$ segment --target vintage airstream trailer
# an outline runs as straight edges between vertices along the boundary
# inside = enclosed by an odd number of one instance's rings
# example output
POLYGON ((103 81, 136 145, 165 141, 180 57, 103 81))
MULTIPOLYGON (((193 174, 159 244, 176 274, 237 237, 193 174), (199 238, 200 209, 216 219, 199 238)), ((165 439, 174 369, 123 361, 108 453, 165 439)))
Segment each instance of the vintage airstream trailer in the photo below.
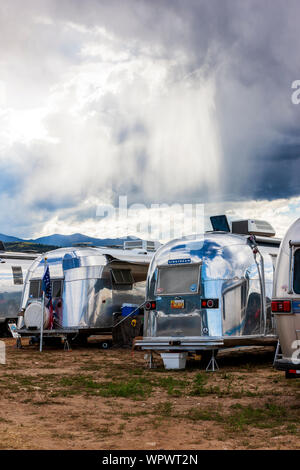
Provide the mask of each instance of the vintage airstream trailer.
POLYGON ((279 339, 279 347, 277 348, 274 365, 278 370, 286 371, 286 377, 300 377, 300 217, 291 225, 283 239, 276 264, 274 290, 272 301, 272 311, 275 318, 279 339))
POLYGON ((148 253, 140 249, 125 250, 121 249, 82 247, 69 247, 51 251, 36 259, 28 272, 24 286, 20 315, 17 332, 22 336, 39 335, 42 328, 41 322, 42 316, 42 280, 45 269, 45 258, 49 267, 52 292, 52 302, 54 313, 54 322, 50 329, 49 320, 49 310, 45 308, 44 313, 43 336, 61 336, 72 337, 80 335, 81 339, 92 334, 111 333, 113 325, 113 313, 121 311, 122 304, 127 303, 138 305, 144 303, 145 293, 145 284, 148 267, 153 253, 148 253))
POLYGON ((24 281, 28 270, 32 263, 39 254, 6 251, 3 245, 1 243, 3 250, 0 251, 0 332, 6 334, 9 330, 8 325, 12 322, 17 322, 24 281))
MULTIPOLYGON (((268 230, 262 230, 270 224, 258 221, 251 221, 254 225, 250 231, 247 224, 240 223, 232 224, 232 229, 244 233, 238 234, 226 231, 214 231, 174 240, 167 243, 156 252, 149 268, 147 283, 143 339, 135 341, 136 346, 145 350, 166 352, 162 357, 175 352, 202 352, 240 345, 276 344, 276 335, 271 314, 271 305, 274 265, 281 240, 269 236, 268 230)), ((273 230, 269 232, 274 235, 273 230)))

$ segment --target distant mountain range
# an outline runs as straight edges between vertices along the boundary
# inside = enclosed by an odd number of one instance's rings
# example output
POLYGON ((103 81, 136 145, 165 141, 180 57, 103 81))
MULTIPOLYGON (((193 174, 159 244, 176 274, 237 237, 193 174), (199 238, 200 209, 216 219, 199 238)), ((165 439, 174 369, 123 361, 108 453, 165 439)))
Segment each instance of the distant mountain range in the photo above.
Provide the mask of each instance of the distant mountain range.
POLYGON ((88 243, 94 246, 100 246, 123 245, 123 241, 134 240, 139 240, 139 238, 131 236, 126 237, 122 238, 116 238, 114 239, 110 238, 102 239, 90 237, 79 233, 68 235, 55 234, 48 236, 27 240, 3 234, 0 233, 0 241, 7 243, 29 243, 43 245, 49 245, 59 247, 65 247, 72 246, 79 243, 88 243))

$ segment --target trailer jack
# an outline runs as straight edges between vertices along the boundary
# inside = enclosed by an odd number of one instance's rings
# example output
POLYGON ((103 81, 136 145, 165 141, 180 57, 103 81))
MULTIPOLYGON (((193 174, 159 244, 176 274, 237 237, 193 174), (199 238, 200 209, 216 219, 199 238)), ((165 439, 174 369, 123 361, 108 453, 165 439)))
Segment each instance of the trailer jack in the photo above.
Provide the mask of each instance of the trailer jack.
POLYGON ((215 353, 213 349, 212 351, 212 355, 208 365, 206 368, 206 371, 209 372, 216 372, 214 371, 219 370, 219 367, 216 360, 215 355, 215 353))
POLYGON ((147 354, 144 355, 144 360, 145 358, 147 366, 149 369, 153 369, 157 368, 157 364, 155 362, 153 355, 153 351, 150 350, 147 354))

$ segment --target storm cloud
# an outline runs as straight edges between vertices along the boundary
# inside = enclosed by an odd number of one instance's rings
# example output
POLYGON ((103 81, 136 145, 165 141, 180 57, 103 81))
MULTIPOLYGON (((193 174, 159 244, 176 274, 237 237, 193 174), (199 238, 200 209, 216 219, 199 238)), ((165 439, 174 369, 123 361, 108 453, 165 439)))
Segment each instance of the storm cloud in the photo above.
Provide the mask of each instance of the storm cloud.
POLYGON ((299 172, 300 142, 299 131, 300 107, 291 102, 291 83, 299 77, 299 53, 297 49, 300 9, 299 1, 267 0, 191 0, 184 2, 177 0, 100 0, 29 0, 25 1, 2 1, 0 8, 0 195, 2 232, 25 236, 44 231, 45 224, 55 230, 61 217, 70 220, 92 220, 91 213, 97 205, 116 201, 119 194, 127 194, 130 203, 185 202, 207 203, 262 200, 266 201, 287 200, 300 194, 299 172))

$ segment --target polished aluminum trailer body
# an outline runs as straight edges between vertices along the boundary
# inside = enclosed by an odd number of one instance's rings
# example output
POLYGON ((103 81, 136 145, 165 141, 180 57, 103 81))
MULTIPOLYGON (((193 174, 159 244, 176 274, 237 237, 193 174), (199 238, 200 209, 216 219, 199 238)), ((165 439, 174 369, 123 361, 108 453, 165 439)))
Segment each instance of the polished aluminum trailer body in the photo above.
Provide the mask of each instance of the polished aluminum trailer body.
POLYGON ((241 345, 256 345, 276 342, 276 335, 272 319, 270 306, 272 295, 274 265, 280 242, 266 237, 257 237, 257 248, 249 240, 249 236, 220 232, 209 232, 204 234, 174 240, 166 244, 156 252, 149 268, 147 281, 146 300, 155 304, 145 312, 144 327, 144 338, 135 342, 141 349, 172 351, 196 351, 216 349, 241 345))
POLYGON ((0 326, 4 327, 8 322, 17 321, 18 315, 22 294, 24 281, 26 277, 29 268, 38 255, 39 254, 2 251, 0 253, 0 326))
POLYGON ((275 367, 281 370, 290 371, 288 370, 300 371, 300 219, 299 217, 288 230, 282 242, 276 265, 272 308, 275 319, 282 353, 282 357, 275 357, 275 367))
POLYGON ((120 311, 123 303, 142 304, 145 297, 145 282, 148 268, 152 255, 140 250, 127 250, 103 248, 70 247, 51 251, 40 257, 34 262, 29 271, 25 282, 21 307, 23 311, 24 318, 20 318, 18 325, 18 333, 25 335, 29 333, 26 327, 26 310, 32 302, 41 302, 41 284, 45 266, 45 257, 49 266, 52 288, 53 306, 56 320, 53 331, 44 331, 45 335, 60 331, 69 332, 77 332, 89 334, 96 332, 108 332, 112 330, 113 324, 113 313, 120 311))

